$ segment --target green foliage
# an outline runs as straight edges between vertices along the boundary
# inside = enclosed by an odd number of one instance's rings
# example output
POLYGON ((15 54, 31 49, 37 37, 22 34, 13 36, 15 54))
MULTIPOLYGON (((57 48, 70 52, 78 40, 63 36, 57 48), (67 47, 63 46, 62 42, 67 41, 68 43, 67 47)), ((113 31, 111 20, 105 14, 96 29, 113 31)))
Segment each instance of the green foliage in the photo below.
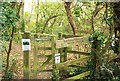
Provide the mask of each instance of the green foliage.
POLYGON ((105 38, 106 38, 104 34, 104 32, 96 31, 92 34, 92 38, 94 38, 92 39, 97 38, 96 40, 104 42, 105 38))
POLYGON ((120 71, 119 64, 116 62, 110 61, 112 62, 107 63, 103 63, 103 64, 100 68, 100 77, 101 75, 100 79, 103 79, 109 81, 115 81, 119 80, 120 75, 118 71, 120 71))
POLYGON ((74 14, 77 18, 78 17, 80 16, 80 12, 79 8, 74 8, 74 14))
POLYGON ((100 75, 99 76, 100 69, 98 68, 102 65, 103 61, 102 56, 103 58, 103 54, 101 54, 101 48, 102 50, 101 46, 102 46, 105 39, 104 33, 103 32, 95 31, 91 36, 93 40, 91 50, 91 56, 92 58, 90 62, 88 62, 88 70, 89 68, 91 72, 90 77, 90 78, 95 80, 98 79, 99 79, 100 75))
POLYGON ((96 31, 91 35, 92 41, 93 39, 92 44, 91 57, 92 57, 91 61, 88 62, 88 70, 89 68, 91 72, 90 77, 90 81, 96 80, 96 78, 101 80, 105 80, 110 81, 118 80, 118 78, 120 75, 118 73, 119 69, 120 71, 119 64, 118 62, 114 62, 113 60, 109 62, 107 62, 105 61, 106 57, 105 59, 105 54, 102 53, 102 49, 103 51, 102 47, 104 44, 104 40, 105 42, 106 37, 103 32, 96 31))
POLYGON ((19 19, 17 16, 17 15, 16 11, 17 13, 16 9, 15 9, 11 7, 11 3, 5 2, 1 2, 0 5, 1 10, 0 11, 1 11, 0 16, 1 14, 0 19, 0 25, 1 23, 0 30, 3 32, 1 34, 3 38, 3 40, 8 40, 11 38, 9 38, 11 30, 11 29, 14 25, 15 28, 16 23, 19 19))
POLYGON ((2 80, 11 80, 12 79, 14 75, 13 76, 13 71, 12 70, 8 70, 7 74, 5 74, 2 78, 2 80))
POLYGON ((3 56, 3 64, 2 65, 3 71, 1 72, 5 73, 2 77, 2 79, 3 81, 6 80, 10 80, 14 78, 16 76, 14 75, 17 68, 16 64, 17 62, 17 56, 16 58, 14 57, 15 58, 11 57, 10 62, 10 67, 7 72, 6 74, 5 72, 5 64, 6 66, 5 60, 6 58, 4 54, 3 56))
POLYGON ((11 8, 11 7, 10 3, 5 2, 1 2, 0 5, 2 13, 0 15, 2 15, 0 19, 2 20, 0 20, 2 25, 2 29, 6 28, 11 27, 12 23, 14 26, 16 21, 17 22, 18 21, 18 17, 16 17, 16 10, 11 8))

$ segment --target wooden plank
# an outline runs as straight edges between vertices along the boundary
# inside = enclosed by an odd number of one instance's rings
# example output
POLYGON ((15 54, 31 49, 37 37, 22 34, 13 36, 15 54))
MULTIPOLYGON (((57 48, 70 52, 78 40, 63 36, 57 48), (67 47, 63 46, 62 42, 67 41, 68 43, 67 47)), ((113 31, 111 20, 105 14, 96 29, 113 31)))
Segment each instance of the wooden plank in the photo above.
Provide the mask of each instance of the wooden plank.
POLYGON ((40 41, 50 41, 50 38, 34 38, 31 40, 40 41))
POLYGON ((77 64, 73 64, 75 65, 71 65, 67 67, 79 68, 86 68, 86 66, 81 65, 83 66, 77 64))
MULTIPOLYGON (((45 62, 39 62, 40 68, 41 66, 41 65, 45 62)), ((52 62, 48 62, 47 65, 52 65, 52 62)))
POLYGON ((52 48, 50 47, 38 47, 38 50, 52 50, 52 48))
POLYGON ((41 70, 38 72, 52 72, 54 70, 52 69, 49 69, 45 70, 41 70))
POLYGON ((56 40, 56 48, 58 49, 62 48, 67 47, 67 43, 64 42, 64 40, 56 40))
POLYGON ((80 37, 80 35, 69 35, 63 34, 63 37, 67 38, 76 37, 80 37))
MULTIPOLYGON (((39 70, 39 72, 52 72, 54 70, 52 69, 47 69, 43 70, 39 70)), ((34 70, 31 70, 31 72, 34 72, 34 70)))
POLYGON ((51 55, 47 55, 41 54, 36 57, 41 58, 43 58, 48 57, 46 58, 53 56, 51 55))
POLYGON ((56 47, 57 49, 65 47, 71 46, 71 44, 74 44, 82 42, 90 42, 88 40, 88 36, 83 36, 85 37, 76 37, 64 39, 60 40, 56 40, 56 47))
POLYGON ((85 72, 72 77, 68 78, 62 81, 74 81, 78 79, 82 79, 82 78, 90 75, 90 71, 87 71, 85 72))
POLYGON ((62 69, 67 67, 76 63, 79 63, 81 61, 85 61, 90 59, 90 56, 84 56, 86 57, 82 57, 78 59, 67 61, 63 63, 56 64, 56 69, 62 69))
POLYGON ((45 37, 45 36, 49 37, 54 36, 56 35, 45 34, 37 33, 31 33, 31 35, 36 35, 45 37))
POLYGON ((90 53, 83 52, 77 51, 69 50, 66 52, 70 53, 83 55, 90 55, 90 53))
POLYGON ((46 67, 44 66, 47 65, 52 58, 52 56, 50 56, 42 65, 42 67, 46 67))

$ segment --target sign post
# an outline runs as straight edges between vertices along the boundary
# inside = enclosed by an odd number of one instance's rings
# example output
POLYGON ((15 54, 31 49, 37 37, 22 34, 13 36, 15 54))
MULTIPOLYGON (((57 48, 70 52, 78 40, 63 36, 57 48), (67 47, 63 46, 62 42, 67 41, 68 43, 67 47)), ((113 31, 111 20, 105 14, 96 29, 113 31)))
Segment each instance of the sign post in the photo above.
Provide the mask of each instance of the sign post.
POLYGON ((22 48, 24 53, 23 56, 23 73, 24 79, 29 79, 29 58, 30 44, 30 38, 29 40, 30 36, 30 33, 29 32, 25 32, 22 37, 23 37, 22 42, 22 48))

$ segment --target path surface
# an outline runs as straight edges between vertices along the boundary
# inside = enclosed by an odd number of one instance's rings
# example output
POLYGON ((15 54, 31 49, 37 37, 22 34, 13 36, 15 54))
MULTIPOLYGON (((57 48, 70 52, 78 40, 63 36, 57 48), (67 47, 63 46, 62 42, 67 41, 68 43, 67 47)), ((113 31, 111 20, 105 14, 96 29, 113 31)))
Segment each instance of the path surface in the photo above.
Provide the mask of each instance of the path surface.
MULTIPOLYGON (((18 70, 17 71, 15 75, 16 75, 16 77, 20 79, 23 78, 23 55, 22 46, 20 44, 14 43, 13 43, 11 52, 11 56, 16 58, 17 60, 17 65, 16 66, 18 70)), ((47 72, 42 72, 38 74, 38 79, 50 79, 52 75, 53 74, 49 72, 45 73, 47 72)), ((33 67, 33 51, 30 51, 30 69, 34 68, 33 67)), ((32 71, 30 77, 32 78, 32 71)), ((46 68, 50 67, 48 66, 44 67, 46 68)), ((42 60, 44 60, 43 58, 42 60)), ((32 49, 33 49, 33 48, 32 47, 32 49)), ((41 59, 40 58, 40 60, 41 60, 41 59)))
MULTIPOLYGON (((11 57, 15 57, 17 61, 16 68, 17 66, 17 70, 14 74, 16 75, 16 78, 21 79, 23 78, 23 53, 21 44, 13 43, 11 53, 11 57)), ((39 74, 38 72, 38 77, 36 78, 41 79, 51 79, 52 75, 52 72, 40 72, 39 74)), ((33 54, 33 48, 31 48, 30 55, 30 69, 33 69, 33 59, 34 55, 33 57, 34 52, 33 54)), ((77 58, 75 55, 71 54, 69 54, 68 59, 69 60, 71 60, 77 58)), ((52 66, 51 65, 47 65, 44 69, 52 69, 52 66)), ((38 54, 46 54, 46 52, 44 51, 40 51, 42 50, 38 51, 38 54)), ((33 74, 30 70, 30 78, 34 79, 33 78, 33 76, 32 78, 33 74)), ((46 61, 46 58, 42 59, 41 57, 39 60, 40 61, 46 61)), ((47 52, 47 54, 51 54, 51 52, 47 52)), ((84 65, 84 62, 81 62, 82 65, 84 65)), ((41 69, 41 66, 38 68, 41 69)), ((33 47, 35 46, 30 46, 33 47)))

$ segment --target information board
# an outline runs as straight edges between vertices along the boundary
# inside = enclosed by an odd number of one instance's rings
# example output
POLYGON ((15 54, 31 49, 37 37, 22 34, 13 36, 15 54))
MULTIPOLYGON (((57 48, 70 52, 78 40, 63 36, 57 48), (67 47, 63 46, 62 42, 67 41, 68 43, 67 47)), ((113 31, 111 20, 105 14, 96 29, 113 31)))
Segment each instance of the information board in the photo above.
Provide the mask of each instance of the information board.
POLYGON ((31 49, 30 43, 30 39, 22 39, 22 50, 25 51, 30 51, 31 49))
POLYGON ((60 54, 58 53, 59 54, 55 54, 55 64, 60 63, 60 54))

